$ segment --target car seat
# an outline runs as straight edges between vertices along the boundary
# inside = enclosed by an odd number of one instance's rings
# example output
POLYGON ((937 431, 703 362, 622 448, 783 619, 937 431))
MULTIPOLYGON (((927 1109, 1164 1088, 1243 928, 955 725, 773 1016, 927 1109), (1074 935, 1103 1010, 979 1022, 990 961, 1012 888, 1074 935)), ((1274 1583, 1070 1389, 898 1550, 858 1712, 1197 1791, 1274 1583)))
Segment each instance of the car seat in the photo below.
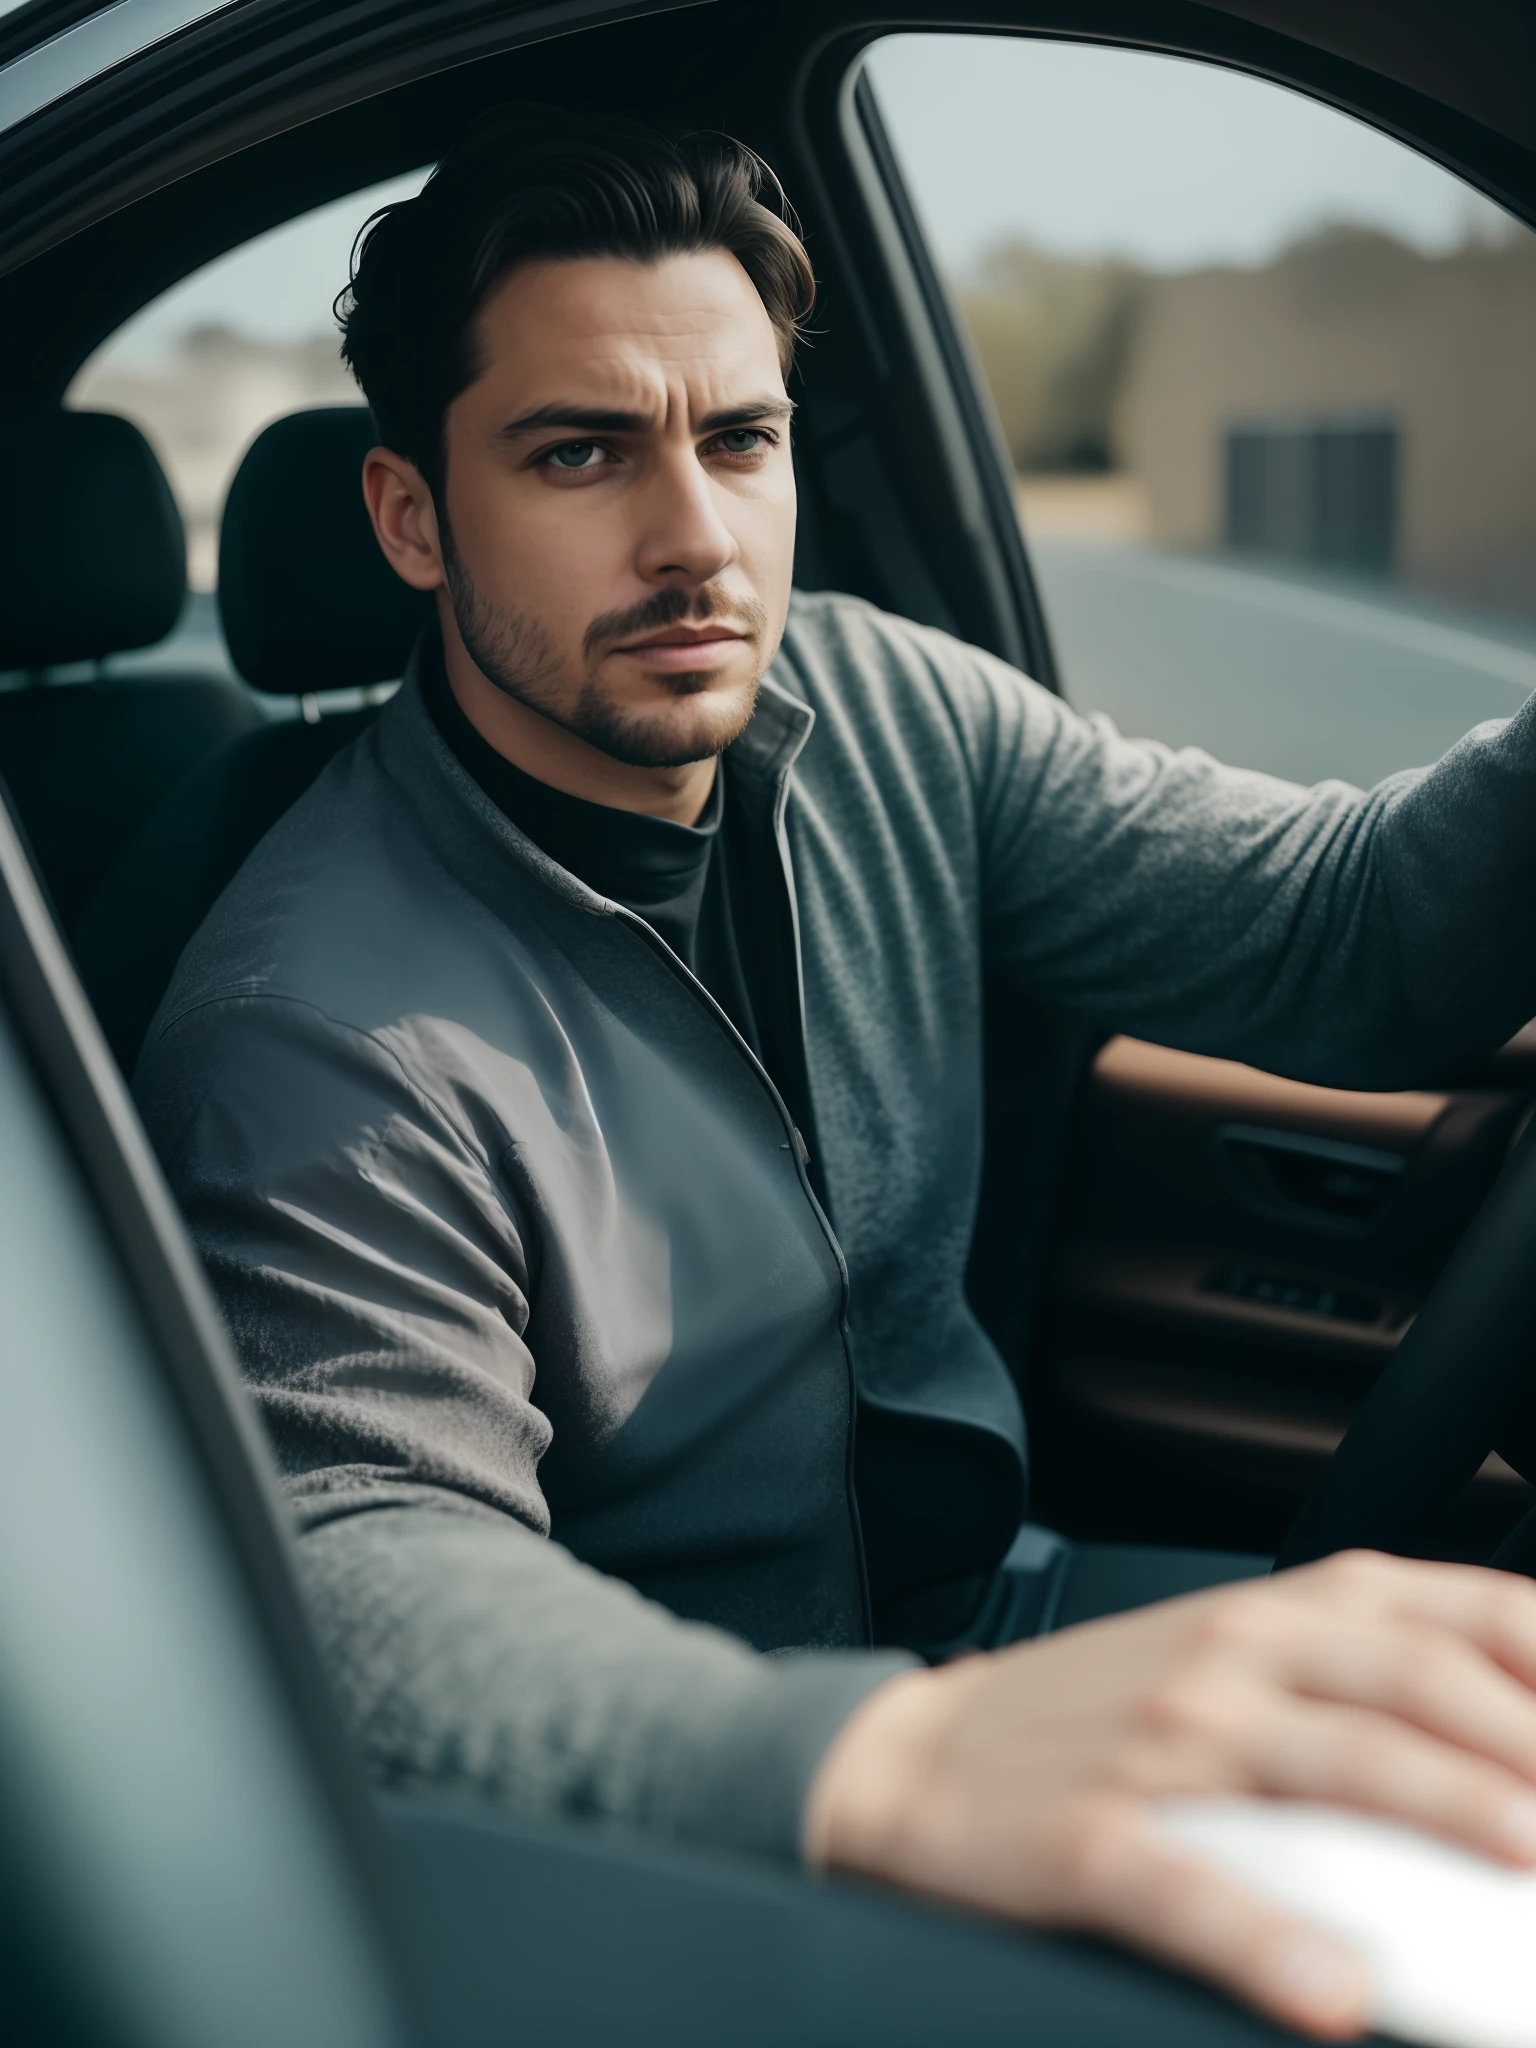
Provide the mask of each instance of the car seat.
POLYGON ((204 757, 262 723, 261 707, 231 677, 172 669, 129 677, 60 682, 54 671, 157 644, 176 626, 186 598, 186 548, 181 518, 159 463, 141 433, 125 419, 107 413, 12 410, 0 416, 0 452, 8 487, 0 508, 0 669, 16 679, 0 692, 0 772, 60 922, 72 934, 116 856, 168 791, 204 757))
POLYGON ((326 713, 313 701, 319 693, 369 688, 401 677, 415 638, 431 615, 431 601, 395 577, 377 547, 359 488, 362 457, 377 437, 366 407, 314 409, 278 420, 254 441, 231 484, 221 523, 218 601, 229 654, 242 677, 257 691, 302 702, 306 713, 241 735, 205 760, 159 804, 118 859, 74 937, 80 973, 120 1066, 129 1073, 183 948, 253 848, 340 749, 367 727, 377 707, 326 713))

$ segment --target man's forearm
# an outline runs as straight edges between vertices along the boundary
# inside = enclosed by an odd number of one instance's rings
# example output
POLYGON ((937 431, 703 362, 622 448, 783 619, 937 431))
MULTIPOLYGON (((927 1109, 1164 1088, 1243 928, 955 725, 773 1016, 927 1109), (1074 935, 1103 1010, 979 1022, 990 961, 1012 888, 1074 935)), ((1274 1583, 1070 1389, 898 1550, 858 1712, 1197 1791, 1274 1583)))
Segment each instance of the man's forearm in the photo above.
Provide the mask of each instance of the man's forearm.
POLYGON ((718 1630, 684 1622, 506 1518, 406 1506, 351 1513, 311 1530, 299 1543, 300 1568, 327 1667, 372 1775, 395 1786, 462 1789, 526 1814, 609 1818, 657 1833, 788 1858, 798 1857, 805 1794, 823 1754, 850 1713, 876 1686, 914 1661, 899 1653, 811 1653, 766 1658, 718 1630))
POLYGON ((1532 700, 1502 727, 1482 727, 1470 734, 1389 810, 1380 827, 1379 872, 1399 953, 1405 1001, 1419 1028, 1423 1060, 1429 1068, 1488 1051, 1536 1013, 1536 700, 1532 700))
POLYGON ((1338 783, 1302 788, 1120 735, 984 662, 992 687, 979 737, 988 950, 994 962, 1061 1007, 1107 1027, 1334 1085, 1412 1086, 1489 1051, 1536 1012, 1536 945, 1528 914, 1536 893, 1536 699, 1505 723, 1478 728, 1429 771, 1399 774, 1365 794, 1338 783))

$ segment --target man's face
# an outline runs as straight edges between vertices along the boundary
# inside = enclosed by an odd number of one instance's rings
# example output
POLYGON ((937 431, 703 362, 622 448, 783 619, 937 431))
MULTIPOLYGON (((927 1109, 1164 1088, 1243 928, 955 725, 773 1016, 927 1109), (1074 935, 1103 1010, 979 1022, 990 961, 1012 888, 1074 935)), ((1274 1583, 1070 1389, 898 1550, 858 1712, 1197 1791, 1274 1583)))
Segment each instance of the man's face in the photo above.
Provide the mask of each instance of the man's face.
POLYGON ((531 263, 514 273, 490 296, 476 323, 481 373, 446 413, 446 518, 437 520, 445 623, 489 682, 614 759, 639 767, 669 768, 715 755, 744 728, 785 625, 796 513, 786 397, 773 328, 748 276, 733 255, 717 250, 645 264, 614 258, 531 263))

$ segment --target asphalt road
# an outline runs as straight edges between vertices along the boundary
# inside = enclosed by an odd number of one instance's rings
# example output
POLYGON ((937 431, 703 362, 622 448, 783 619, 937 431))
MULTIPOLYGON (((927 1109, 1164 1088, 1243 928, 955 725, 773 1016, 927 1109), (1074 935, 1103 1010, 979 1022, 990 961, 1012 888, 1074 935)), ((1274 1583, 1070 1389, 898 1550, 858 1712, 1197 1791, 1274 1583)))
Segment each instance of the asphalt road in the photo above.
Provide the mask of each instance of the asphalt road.
POLYGON ((1390 772, 1435 760, 1476 722, 1510 715, 1536 688, 1536 624, 1523 626, 1420 604, 1369 584, 1310 580, 1136 548, 1036 537, 1030 545, 1067 694, 1079 708, 1105 711, 1128 733, 1203 746, 1221 759, 1310 783, 1332 775, 1367 786, 1390 772))

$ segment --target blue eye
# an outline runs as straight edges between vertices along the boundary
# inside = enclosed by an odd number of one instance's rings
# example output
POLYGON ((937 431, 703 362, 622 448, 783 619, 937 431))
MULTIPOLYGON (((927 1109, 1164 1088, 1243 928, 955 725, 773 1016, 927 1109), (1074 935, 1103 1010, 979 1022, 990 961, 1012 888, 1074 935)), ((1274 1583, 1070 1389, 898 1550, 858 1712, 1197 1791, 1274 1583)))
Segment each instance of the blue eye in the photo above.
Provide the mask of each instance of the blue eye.
POLYGON ((725 453, 755 453, 763 437, 760 430, 748 428, 723 431, 719 443, 725 453))
POLYGON ((589 466, 592 455, 596 452, 597 444, 591 441, 573 441, 560 446, 550 452, 551 459, 560 466, 573 470, 589 466))

